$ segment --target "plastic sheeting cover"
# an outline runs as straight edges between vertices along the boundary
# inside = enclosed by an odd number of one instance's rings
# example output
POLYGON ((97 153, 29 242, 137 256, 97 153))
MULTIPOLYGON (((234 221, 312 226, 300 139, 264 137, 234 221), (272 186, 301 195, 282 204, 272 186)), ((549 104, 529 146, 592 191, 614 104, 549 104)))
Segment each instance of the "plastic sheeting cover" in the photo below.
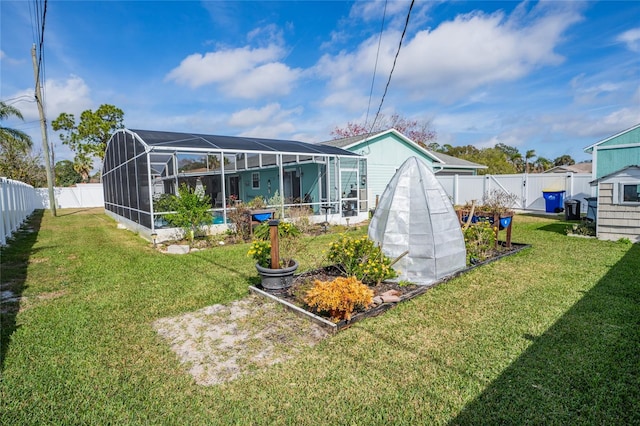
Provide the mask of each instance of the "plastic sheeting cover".
POLYGON ((466 251, 463 234, 452 204, 443 188, 427 165, 421 160, 415 157, 410 157, 403 164, 388 184, 380 199, 369 226, 368 234, 370 239, 381 245, 384 254, 393 259, 408 251, 406 255, 393 266, 399 273, 398 281, 406 280, 421 285, 428 285, 460 270, 466 268, 466 251))

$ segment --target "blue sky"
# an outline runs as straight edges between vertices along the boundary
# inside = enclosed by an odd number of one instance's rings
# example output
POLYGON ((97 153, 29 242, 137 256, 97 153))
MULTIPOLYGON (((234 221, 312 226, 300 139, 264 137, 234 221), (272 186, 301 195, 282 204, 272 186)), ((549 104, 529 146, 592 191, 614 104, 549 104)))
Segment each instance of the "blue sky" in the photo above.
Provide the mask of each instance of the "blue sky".
MULTIPOLYGON (((383 26, 384 2, 307 1, 219 2, 119 1, 48 1, 45 33, 45 99, 49 123, 62 112, 78 114, 108 102, 124 110, 126 127, 135 128, 289 139, 316 142, 331 139, 330 131, 351 121, 362 121, 378 109, 409 8, 410 1, 388 2, 383 26), (371 100, 369 96, 378 56, 371 100)), ((416 2, 382 110, 387 116, 396 113, 411 119, 430 121, 440 144, 490 146, 500 142, 551 159, 567 153, 578 161, 590 159, 582 148, 640 122, 640 2, 583 2, 567 1, 533 2, 428 1, 416 2)), ((34 38, 33 1, 0 1, 0 49, 1 71, 0 99, 21 109, 26 121, 4 123, 27 131, 39 147, 41 140, 33 94, 33 74, 30 51, 34 38)), ((74 157, 51 129, 48 136, 55 144, 56 160, 74 157)))

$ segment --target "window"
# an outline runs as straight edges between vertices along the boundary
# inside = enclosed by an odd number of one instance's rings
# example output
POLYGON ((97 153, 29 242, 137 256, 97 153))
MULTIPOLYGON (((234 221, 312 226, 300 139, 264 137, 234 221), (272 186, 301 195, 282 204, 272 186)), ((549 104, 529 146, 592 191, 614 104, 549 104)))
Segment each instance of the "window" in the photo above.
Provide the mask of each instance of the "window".
POLYGON ((253 172, 252 175, 252 189, 260 189, 260 173, 258 172, 253 172))
POLYGON ((620 183, 621 188, 622 202, 625 203, 640 203, 640 184, 630 184, 620 183))

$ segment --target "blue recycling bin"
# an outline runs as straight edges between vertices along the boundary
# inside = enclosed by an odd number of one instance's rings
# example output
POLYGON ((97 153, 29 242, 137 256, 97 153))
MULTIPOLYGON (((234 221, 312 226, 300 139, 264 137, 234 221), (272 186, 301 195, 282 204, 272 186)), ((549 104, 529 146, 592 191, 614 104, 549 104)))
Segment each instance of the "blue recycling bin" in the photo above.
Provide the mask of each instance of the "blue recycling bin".
POLYGON ((545 211, 548 213, 559 213, 564 210, 563 205, 564 195, 565 191, 543 191, 543 196, 545 200, 545 211))

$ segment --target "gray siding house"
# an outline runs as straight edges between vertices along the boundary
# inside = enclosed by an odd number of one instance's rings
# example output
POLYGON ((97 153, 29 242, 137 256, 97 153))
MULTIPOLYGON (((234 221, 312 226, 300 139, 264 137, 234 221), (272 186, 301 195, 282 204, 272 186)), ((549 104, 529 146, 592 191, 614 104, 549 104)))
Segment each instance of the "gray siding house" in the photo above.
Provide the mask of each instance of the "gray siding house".
POLYGON ((621 238, 627 238, 634 242, 640 242, 640 164, 627 167, 596 180, 593 184, 597 185, 597 210, 596 231, 598 239, 617 240, 621 238))
POLYGON ((598 238, 612 240, 623 238, 628 238, 633 241, 640 242, 640 123, 630 128, 602 140, 585 148, 585 152, 592 154, 593 164, 593 177, 592 186, 596 187, 597 204, 596 221, 596 234, 598 238))

